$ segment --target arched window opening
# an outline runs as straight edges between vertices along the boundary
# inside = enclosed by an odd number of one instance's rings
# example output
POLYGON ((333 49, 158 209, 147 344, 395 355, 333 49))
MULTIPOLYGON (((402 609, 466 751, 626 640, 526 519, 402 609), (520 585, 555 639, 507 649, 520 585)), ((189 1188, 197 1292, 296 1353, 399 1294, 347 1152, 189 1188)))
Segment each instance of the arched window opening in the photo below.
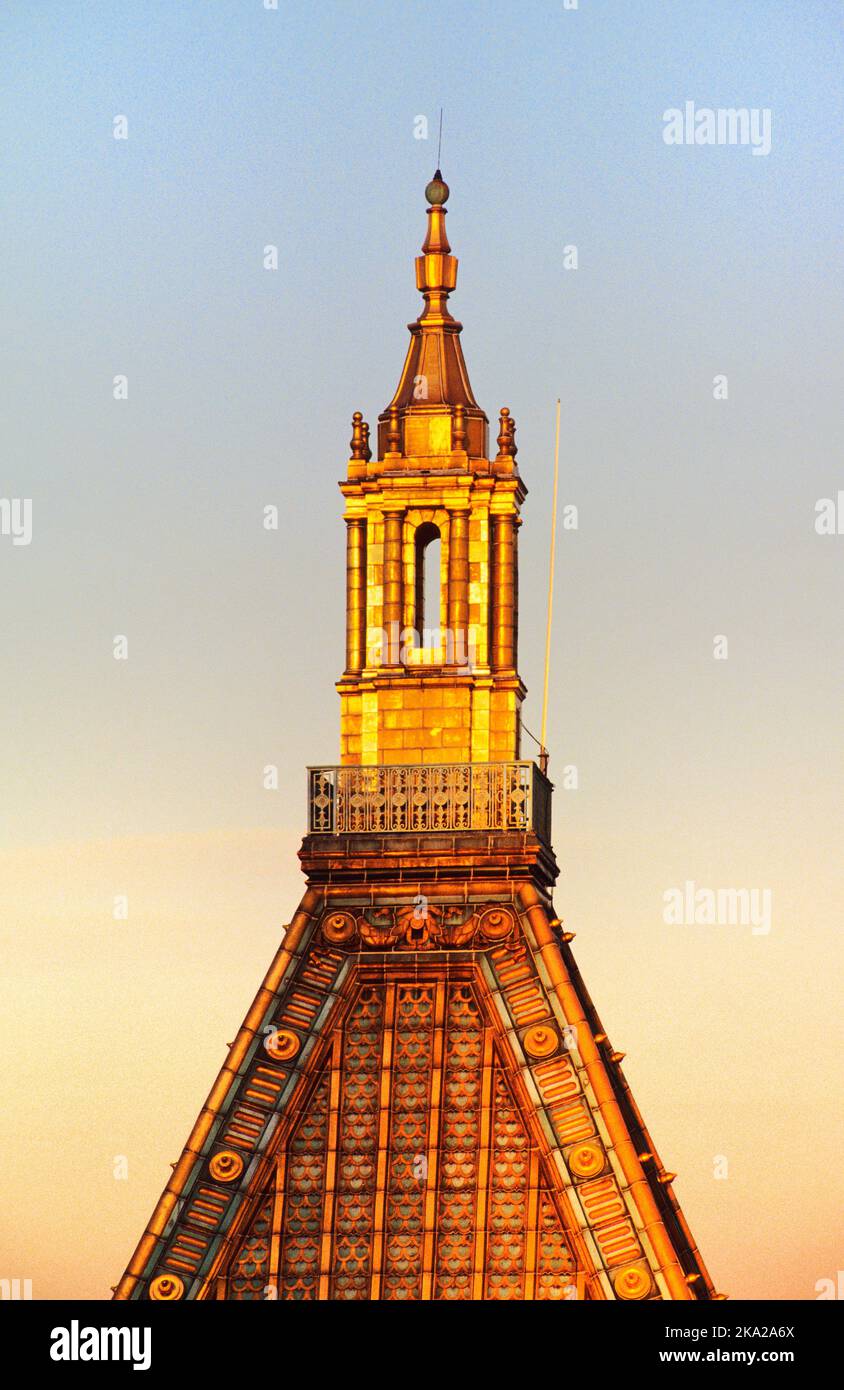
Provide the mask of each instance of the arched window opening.
POLYGON ((415 626, 420 646, 424 649, 439 646, 441 582, 441 542, 439 529, 433 523, 427 522, 419 526, 416 532, 415 549, 416 588, 415 601, 415 626))

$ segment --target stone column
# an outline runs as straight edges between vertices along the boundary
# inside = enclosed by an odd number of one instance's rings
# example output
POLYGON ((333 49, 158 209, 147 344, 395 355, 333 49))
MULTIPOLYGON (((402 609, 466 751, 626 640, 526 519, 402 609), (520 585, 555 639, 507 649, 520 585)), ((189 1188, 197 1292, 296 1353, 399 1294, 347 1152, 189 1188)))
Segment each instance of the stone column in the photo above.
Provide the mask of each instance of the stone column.
POLYGON ((448 570, 448 595, 447 624, 453 659, 466 663, 468 650, 469 594, 469 517, 467 511, 453 511, 450 516, 448 570))
POLYGON ((400 510, 384 511, 383 576, 383 622, 387 643, 387 664, 398 665, 400 649, 400 637, 403 613, 402 552, 402 523, 403 515, 400 510))
POLYGON ((359 673, 364 667, 366 658, 367 558, 366 531, 367 523, 365 517, 346 518, 347 530, 346 576, 346 673, 359 673))
POLYGON ((491 516, 491 666, 494 671, 514 670, 516 663, 516 541, 515 518, 512 514, 491 516))

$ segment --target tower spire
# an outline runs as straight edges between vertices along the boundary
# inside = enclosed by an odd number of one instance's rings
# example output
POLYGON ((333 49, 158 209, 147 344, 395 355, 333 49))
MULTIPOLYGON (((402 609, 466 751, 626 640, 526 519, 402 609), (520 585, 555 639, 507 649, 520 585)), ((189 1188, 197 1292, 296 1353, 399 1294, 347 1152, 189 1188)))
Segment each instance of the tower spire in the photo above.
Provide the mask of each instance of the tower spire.
POLYGON ((425 189, 427 204, 427 228, 420 255, 415 260, 416 284, 424 299, 424 307, 416 320, 408 326, 412 337, 396 393, 379 418, 379 459, 387 452, 391 410, 398 413, 408 445, 404 452, 426 457, 451 451, 451 424, 456 406, 462 407, 467 423, 467 450, 471 457, 483 457, 487 454, 488 419, 474 397, 460 341, 462 326, 452 315, 447 302, 456 285, 458 261, 451 253, 445 223, 447 202, 450 192, 439 167, 425 189), (415 422, 408 431, 403 423, 409 418, 415 422))

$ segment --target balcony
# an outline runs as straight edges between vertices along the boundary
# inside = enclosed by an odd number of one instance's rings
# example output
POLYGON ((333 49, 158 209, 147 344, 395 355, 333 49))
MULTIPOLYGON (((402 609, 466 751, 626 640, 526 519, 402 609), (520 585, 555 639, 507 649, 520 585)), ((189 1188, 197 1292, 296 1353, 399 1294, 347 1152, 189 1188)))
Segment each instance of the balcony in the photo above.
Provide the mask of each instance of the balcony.
POLYGON ((513 762, 391 766, 329 766, 308 768, 308 825, 310 834, 366 834, 468 831, 531 831, 550 847, 551 784, 534 762, 513 762))

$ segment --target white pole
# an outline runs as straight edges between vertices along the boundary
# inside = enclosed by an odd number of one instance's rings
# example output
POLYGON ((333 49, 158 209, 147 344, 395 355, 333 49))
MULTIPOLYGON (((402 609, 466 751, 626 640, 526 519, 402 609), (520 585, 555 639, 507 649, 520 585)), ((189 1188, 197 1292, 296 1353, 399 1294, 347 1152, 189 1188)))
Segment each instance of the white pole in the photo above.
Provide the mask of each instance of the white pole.
POLYGON ((547 772, 548 754, 546 743, 552 622, 557 510, 559 461, 560 423, 560 398, 556 404, 556 422, 554 472, 550 553, 548 601, 542 717, 540 745, 540 763, 543 773, 547 772))

